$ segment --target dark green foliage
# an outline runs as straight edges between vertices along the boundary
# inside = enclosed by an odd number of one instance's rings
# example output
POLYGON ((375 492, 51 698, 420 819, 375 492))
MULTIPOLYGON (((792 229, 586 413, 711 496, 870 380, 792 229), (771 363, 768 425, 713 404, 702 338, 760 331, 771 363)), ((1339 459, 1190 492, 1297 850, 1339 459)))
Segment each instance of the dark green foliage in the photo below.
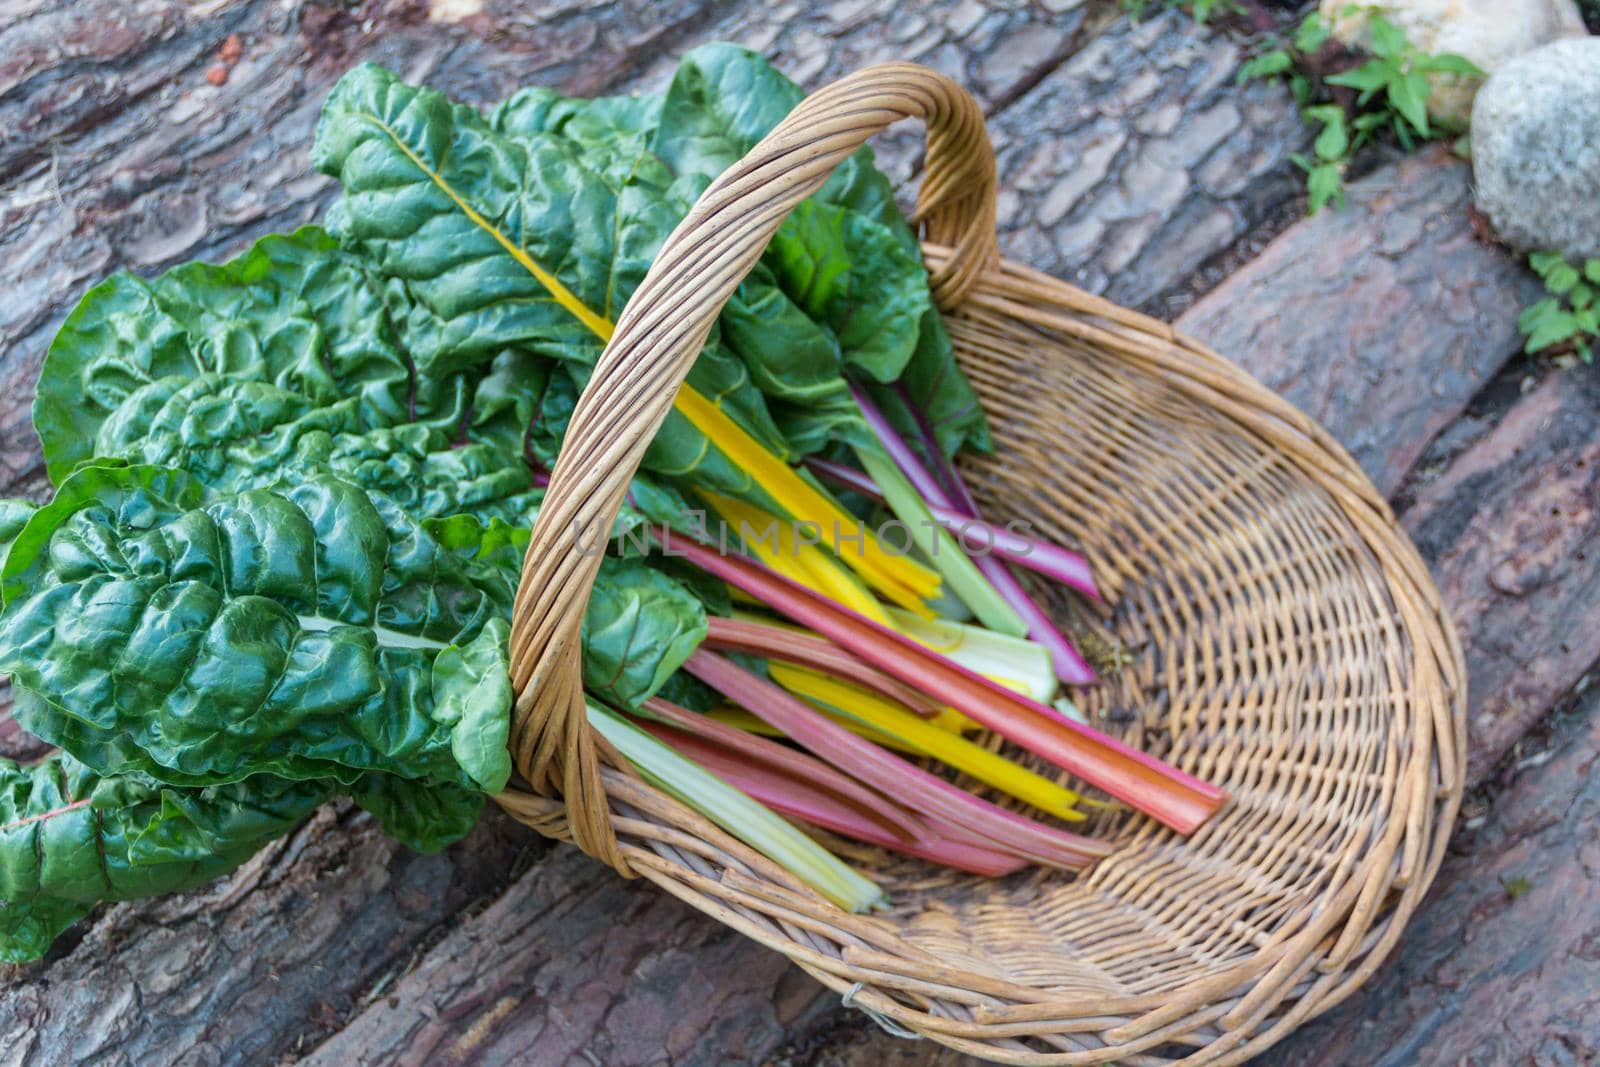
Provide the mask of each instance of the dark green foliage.
POLYGON ((1296 154, 1292 159, 1307 175, 1308 209, 1312 215, 1330 203, 1343 207, 1343 177, 1353 155, 1368 143, 1387 135, 1409 150, 1416 142, 1448 134, 1428 119, 1427 102, 1432 88, 1429 75, 1482 78, 1485 74, 1465 58, 1455 54, 1431 55, 1419 51, 1397 26, 1375 12, 1367 18, 1371 56, 1358 66, 1321 76, 1317 56, 1329 45, 1330 29, 1318 11, 1308 14, 1291 39, 1262 50, 1241 66, 1236 79, 1241 83, 1258 78, 1286 78, 1305 119, 1320 125, 1311 156, 1296 154), (1329 86, 1351 91, 1353 100, 1338 100, 1329 86))
POLYGON ((295 782, 266 776, 208 789, 172 789, 133 775, 103 780, 70 756, 59 753, 30 768, 0 758, 0 961, 14 963, 39 957, 58 933, 103 900, 122 900, 191 888, 233 870, 267 842, 289 830, 332 792, 329 782, 295 782))
POLYGON ((1526 309, 1519 318, 1519 328, 1526 338, 1525 351, 1530 354, 1546 351, 1565 350, 1577 355, 1585 363, 1593 362, 1592 344, 1600 335, 1600 259, 1589 259, 1580 266, 1571 263, 1558 253, 1536 253, 1529 257, 1529 265, 1544 281, 1549 296, 1526 309))
MULTIPOLYGON (((802 93, 750 51, 719 44, 690 53, 664 97, 569 100, 541 88, 522 91, 486 115, 368 64, 351 71, 332 92, 317 130, 312 160, 344 186, 322 227, 266 237, 230 263, 191 263, 150 279, 119 273, 88 292, 49 348, 33 411, 56 496, 43 507, 0 501, 0 671, 12 675, 20 722, 67 752, 34 769, 0 763, 0 960, 32 959, 93 903, 191 887, 230 870, 334 793, 347 794, 410 847, 433 852, 468 833, 485 800, 510 779, 508 626, 528 533, 576 401, 622 309, 695 196, 788 113, 802 93)), ((867 437, 845 375, 875 387, 891 419, 909 420, 896 380, 928 411, 943 448, 988 447, 988 429, 930 299, 917 241, 895 206, 893 190, 863 149, 792 216, 724 311, 688 381, 771 452, 789 458, 867 437)), ((611 542, 582 627, 585 687, 609 705, 633 708, 657 692, 699 707, 715 695, 677 670, 706 634, 706 613, 731 610, 725 587, 611 542)), ((778 512, 762 486, 677 413, 653 441, 613 535, 660 523, 683 526, 693 489, 716 489, 778 512)))

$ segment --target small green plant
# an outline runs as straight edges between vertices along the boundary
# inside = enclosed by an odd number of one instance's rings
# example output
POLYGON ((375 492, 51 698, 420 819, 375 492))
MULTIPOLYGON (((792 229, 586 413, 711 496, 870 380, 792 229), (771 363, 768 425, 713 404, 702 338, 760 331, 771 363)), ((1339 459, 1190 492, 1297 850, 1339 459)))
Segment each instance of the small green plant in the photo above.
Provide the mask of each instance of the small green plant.
POLYGON ((1322 75, 1319 57, 1328 46, 1331 31, 1318 12, 1310 13, 1289 40, 1258 54, 1241 66, 1237 78, 1241 84, 1257 78, 1286 78, 1304 119, 1321 126, 1310 156, 1296 153, 1291 159, 1307 174, 1309 213, 1314 214, 1330 202, 1343 207, 1343 177, 1354 154, 1369 142, 1390 135, 1409 151, 1421 140, 1442 136, 1448 132, 1430 123, 1426 105, 1431 89, 1429 75, 1483 76, 1483 72, 1464 57, 1454 54, 1432 55, 1419 51, 1398 27, 1378 13, 1368 19, 1372 55, 1359 65, 1322 75))
POLYGON ((1197 24, 1204 25, 1212 15, 1239 14, 1245 10, 1237 0, 1122 0, 1122 8, 1135 21, 1143 19, 1153 4, 1161 10, 1183 10, 1189 12, 1197 24))
POLYGON ((1501 884, 1507 898, 1514 901, 1527 893, 1534 888, 1534 883, 1525 876, 1517 876, 1507 879, 1502 877, 1501 884))
POLYGON ((1593 354, 1591 343, 1600 336, 1600 258, 1587 259, 1579 268, 1557 252, 1531 254, 1528 264, 1543 280, 1549 296, 1526 309, 1519 318, 1519 328, 1526 339, 1524 349, 1528 354, 1551 351, 1558 355, 1575 354, 1586 363, 1592 362, 1593 354))

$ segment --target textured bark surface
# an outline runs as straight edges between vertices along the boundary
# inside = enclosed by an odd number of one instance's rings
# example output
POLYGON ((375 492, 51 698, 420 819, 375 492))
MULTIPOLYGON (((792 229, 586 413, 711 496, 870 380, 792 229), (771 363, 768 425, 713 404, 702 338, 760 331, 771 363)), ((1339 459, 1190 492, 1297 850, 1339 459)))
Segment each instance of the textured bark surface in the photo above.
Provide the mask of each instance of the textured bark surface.
POLYGON ((1326 211, 1295 225, 1178 319, 1177 326, 1223 353, 1335 432, 1383 492, 1394 493, 1431 439, 1453 421, 1522 344, 1515 323, 1520 310, 1537 298, 1538 282, 1508 254, 1477 241, 1469 218, 1471 167, 1440 150, 1407 159, 1350 186, 1346 211, 1326 211))
MULTIPOLYGON (((815 87, 876 62, 903 60, 925 64, 956 79, 969 89, 990 114, 1002 113, 1029 87, 1069 58, 1105 17, 1091 12, 1087 0, 1046 0, 1035 4, 1012 0, 961 0, 909 5, 900 0, 839 0, 827 5, 791 0, 773 5, 738 3, 725 7, 720 18, 682 43, 687 47, 705 40, 732 40, 763 52, 800 83, 815 87)), ((892 129, 871 143, 880 165, 897 181, 910 181, 916 173, 922 150, 921 130, 911 127, 892 129)), ((664 83, 677 63, 678 49, 657 54, 629 84, 645 87, 664 83)), ((1123 64, 1122 77, 1132 76, 1132 63, 1123 64)))
MULTIPOLYGON (((258 235, 315 219, 332 191, 305 160, 320 100, 344 68, 369 57, 477 103, 533 82, 589 94, 658 86, 686 47, 717 37, 751 44, 809 86, 878 60, 915 58, 962 79, 989 110, 1001 165, 1001 238, 1008 254, 1134 305, 1175 309, 1297 208, 1298 180, 1287 159, 1306 139, 1286 94, 1270 86, 1235 87, 1240 46, 1171 14, 1133 26, 1098 0, 842 0, 826 5, 725 0, 523 3, 518 0, 209 1, 20 0, 0 22, 0 363, 0 493, 44 491, 28 410, 39 360, 61 319, 86 286, 119 267, 150 273, 191 258, 230 256, 258 235), (244 53, 218 86, 207 78, 228 35, 238 33, 244 53)), ((101 909, 36 966, 0 969, 0 1062, 258 1063, 310 1057, 321 1063, 646 1063, 943 1064, 969 1061, 928 1044, 890 1040, 784 961, 645 886, 625 883, 568 849, 550 847, 496 815, 443 856, 415 857, 382 838, 365 815, 334 806, 239 873, 198 893, 101 909)), ((1429 159, 1359 184, 1351 212, 1298 224, 1184 321, 1324 419, 1391 488, 1517 347, 1512 325, 1527 276, 1467 239, 1463 167, 1429 159)), ((1479 768, 1552 705, 1598 655, 1582 619, 1593 590, 1581 558, 1592 524, 1585 435, 1594 440, 1595 402, 1561 378, 1521 402, 1421 494, 1409 521, 1469 628, 1479 768)), ((1461 911, 1434 908, 1411 937, 1415 950, 1463 960, 1464 982, 1490 971, 1460 942, 1461 911)), ((1439 1038, 1418 1012, 1382 1011, 1371 1049, 1439 1038)), ((898 179, 916 176, 920 133, 908 129, 881 141, 879 158, 898 179)), ((1493 989, 1521 998, 1534 988, 1527 966, 1493 989)), ((0 753, 29 751, 0 714, 0 753)), ((1382 1006, 1360 999, 1341 1013, 1349 1025, 1382 1006)))
POLYGON ((1600 382, 1587 370, 1555 375, 1513 407, 1490 433, 1459 456, 1446 472, 1424 487, 1405 517, 1405 525, 1429 561, 1443 595, 1469 639, 1469 726, 1472 754, 1468 778, 1477 780, 1600 659, 1600 628, 1594 624, 1595 605, 1600 594, 1600 382))
POLYGON ((396 984, 369 1004, 305 1062, 322 1067, 408 1063, 429 1064, 462 1062, 552 1067, 585 1062, 607 1065, 751 1063, 782 1042, 789 1030, 811 1023, 826 1007, 816 983, 783 960, 644 883, 626 881, 571 848, 553 849, 492 905, 458 925, 396 984))
POLYGON ((1299 180, 1289 158, 1306 136, 1286 89, 1263 82, 1240 89, 1234 79, 1244 54, 1237 43, 1199 27, 1184 15, 1172 12, 1135 24, 1119 20, 1049 74, 990 124, 999 156, 1002 245, 1007 255, 1128 305, 1141 306, 1185 286, 1190 274, 1299 195, 1299 180))
POLYGON ((1415 918, 1396 960, 1357 998, 1300 1032, 1272 1055, 1272 1062, 1287 1065, 1406 1067, 1417 1065, 1489 1067, 1518 1064, 1580 1067, 1600 1062, 1600 833, 1600 697, 1590 695, 1552 740, 1556 756, 1501 797, 1487 824, 1475 834, 1462 834, 1456 853, 1447 859, 1428 902, 1415 918))
POLYGON ((381 990, 447 925, 529 859, 557 851, 497 817, 486 818, 471 836, 441 856, 421 857, 388 840, 371 819, 345 806, 327 806, 292 835, 265 850, 237 873, 199 892, 103 908, 96 922, 79 924, 80 940, 65 936, 44 962, 14 969, 0 984, 0 1053, 7 1064, 114 1063, 142 1064, 192 1063, 260 1063, 299 1052, 381 990))

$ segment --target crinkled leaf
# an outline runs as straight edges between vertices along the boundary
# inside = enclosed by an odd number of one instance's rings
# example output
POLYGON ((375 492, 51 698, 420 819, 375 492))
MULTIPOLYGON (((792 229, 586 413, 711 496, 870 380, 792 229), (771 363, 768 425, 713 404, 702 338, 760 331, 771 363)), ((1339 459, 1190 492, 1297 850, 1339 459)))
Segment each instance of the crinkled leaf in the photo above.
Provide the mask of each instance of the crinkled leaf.
POLYGON ((37 509, 37 505, 29 501, 17 498, 0 498, 0 567, 3 567, 4 560, 12 544, 37 509))
POLYGON ((431 676, 433 705, 432 719, 450 729, 451 749, 457 762, 483 791, 493 793, 504 789, 512 770, 508 749, 509 731, 509 710, 513 699, 506 659, 510 625, 503 618, 493 618, 469 643, 446 647, 435 657, 431 676))
MULTIPOLYGON (((804 91, 755 52, 729 43, 711 43, 695 48, 683 57, 659 109, 659 123, 650 142, 654 152, 680 177, 696 177, 709 183, 741 158, 804 98, 804 91)), ((893 186, 875 167, 871 149, 863 147, 840 165, 817 194, 815 199, 848 208, 884 225, 909 252, 916 253, 918 245, 895 205, 893 186)))
MULTIPOLYGON (((589 158, 581 145, 536 128, 549 115, 548 97, 501 108, 497 127, 470 108, 452 104, 437 92, 405 85, 384 69, 365 64, 343 77, 324 108, 313 155, 318 167, 342 180, 345 194, 329 215, 329 227, 405 291, 409 311, 398 329, 423 372, 437 376, 470 368, 508 346, 567 361, 581 385, 609 334, 616 316, 687 204, 674 195, 668 170, 640 147, 630 159, 620 141, 589 158)), ((722 454, 684 418, 674 412, 653 441, 643 466, 761 502, 766 499, 744 470, 722 454)), ((788 448, 742 364, 712 340, 688 379, 768 449, 784 455, 788 448)))
POLYGON ((810 317, 827 325, 836 336, 844 361, 882 382, 898 379, 917 346, 921 318, 931 310, 931 299, 919 258, 902 247, 880 224, 858 213, 815 199, 801 203, 780 229, 764 258, 787 293, 810 317))
POLYGON ((613 258, 614 206, 571 147, 553 138, 513 140, 495 134, 481 114, 432 90, 409 86, 382 68, 366 63, 343 76, 325 104, 312 149, 313 165, 343 182, 343 196, 328 216, 328 228, 345 243, 361 250, 381 274, 402 284, 412 300, 402 331, 420 369, 439 375, 489 359, 511 345, 551 356, 592 361, 602 341, 525 263, 543 264, 592 313, 603 313, 613 258))
MULTIPOLYGON (((982 408, 955 364, 946 334, 931 303, 917 241, 895 205, 892 185, 873 167, 871 152, 863 148, 841 165, 821 190, 784 221, 763 261, 783 293, 836 335, 842 359, 881 382, 903 374, 918 381, 913 389, 941 430, 940 443, 952 453, 966 444, 984 450, 992 446, 982 408)), ((711 43, 685 56, 663 103, 652 147, 680 176, 695 175, 708 182, 740 158, 803 98, 803 92, 758 54, 733 45, 711 43)), ((814 451, 828 437, 857 433, 853 412, 835 392, 806 408, 792 406, 767 383, 783 370, 780 366, 763 377, 749 346, 736 345, 774 405, 775 414, 799 451, 814 451)), ((787 375, 816 390, 818 355, 808 351, 808 359, 787 375)))
MULTIPOLYGON (((870 152, 863 148, 843 163, 820 191, 785 220, 763 260, 779 288, 813 319, 827 326, 837 340, 842 360, 880 382, 902 375, 917 382, 912 389, 940 430, 940 444, 952 453, 966 444, 985 450, 992 446, 982 408, 955 364, 947 336, 932 305, 917 241, 895 205, 892 186, 873 165, 870 152)), ((663 103, 652 146, 677 174, 710 181, 738 160, 803 98, 804 93, 758 54, 731 44, 710 44, 693 50, 683 59, 663 103)), ((847 437, 859 431, 854 414, 837 392, 819 391, 816 382, 828 380, 820 351, 795 348, 806 356, 787 367, 777 346, 763 369, 757 346, 733 342, 774 404, 774 412, 799 452, 815 451, 830 437, 847 437), (776 378, 791 380, 812 395, 794 406, 771 385, 776 378)))
MULTIPOLYGON (((59 482, 76 464, 97 455, 182 465, 200 475, 223 462, 217 453, 233 443, 302 419, 333 432, 404 421, 413 403, 411 370, 391 339, 382 297, 368 285, 359 264, 340 253, 329 236, 310 227, 292 235, 267 237, 238 259, 222 265, 189 263, 151 281, 117 273, 87 294, 60 330, 43 365, 34 413, 51 479, 59 482)), ((425 413, 452 420, 457 411, 448 409, 425 413)))
POLYGON ((122 273, 87 294, 53 343, 42 371, 35 413, 51 475, 57 481, 91 456, 180 467, 216 489, 245 489, 277 481, 287 472, 328 470, 390 495, 415 516, 494 506, 495 513, 514 514, 531 483, 521 461, 522 440, 546 365, 530 355, 504 351, 474 371, 438 380, 416 371, 394 330, 388 306, 406 304, 404 292, 382 293, 366 267, 320 230, 308 227, 290 236, 267 236, 241 257, 220 265, 188 264, 150 281, 122 273))
MULTIPOLYGON (((844 381, 839 377, 840 341, 826 325, 807 314, 782 288, 769 265, 759 262, 725 305, 718 323, 719 340, 741 358, 756 388, 760 390, 788 446, 801 453, 818 450, 838 424, 855 416, 844 381)), ((518 94, 496 111, 497 125, 518 132, 549 132, 575 140, 589 154, 616 160, 608 166, 623 174, 640 165, 646 142, 654 133, 661 106, 660 99, 613 98, 590 101, 559 100, 552 105, 549 90, 532 90, 518 94)), ((669 194, 676 202, 674 225, 710 179, 692 172, 673 181, 669 194)), ((710 368, 696 367, 689 383, 705 392, 702 378, 710 368)), ((649 155, 650 166, 660 165, 649 155)))
POLYGON ((293 458, 281 466, 273 476, 260 472, 257 483, 272 484, 291 474, 302 479, 326 472, 373 492, 384 493, 411 516, 428 517, 465 513, 517 523, 529 523, 543 493, 533 488, 526 464, 491 445, 477 442, 454 448, 433 449, 432 434, 419 426, 401 426, 337 438, 317 437, 306 440, 293 458))
MULTIPOLYGON (((504 626, 516 577, 475 573, 460 549, 442 542, 386 498, 331 477, 237 494, 210 493, 183 472, 154 467, 86 468, 66 480, 54 501, 35 514, 15 543, 2 575, 7 610, 0 620, 0 669, 41 698, 23 724, 105 774, 139 771, 173 784, 207 786, 266 772, 296 779, 334 777, 350 782, 366 769, 497 787, 504 781, 492 767, 463 767, 454 756, 453 722, 441 718, 434 661, 448 646, 474 641, 492 622, 504 626)), ((470 664, 483 672, 506 673, 503 640, 497 657, 477 652, 470 664)), ((509 715, 509 700, 479 713, 509 715)))
POLYGON ((376 818, 387 833, 418 852, 435 853, 466 836, 475 825, 485 801, 483 794, 449 782, 411 780, 377 773, 364 775, 350 788, 350 794, 357 804, 376 818))
POLYGON ((40 957, 60 931, 103 900, 122 900, 191 888, 231 871, 270 840, 288 831, 331 793, 329 782, 295 782, 262 775, 238 783, 203 789, 176 789, 134 779, 100 779, 71 756, 58 753, 29 768, 0 759, 0 961, 16 963, 40 957))

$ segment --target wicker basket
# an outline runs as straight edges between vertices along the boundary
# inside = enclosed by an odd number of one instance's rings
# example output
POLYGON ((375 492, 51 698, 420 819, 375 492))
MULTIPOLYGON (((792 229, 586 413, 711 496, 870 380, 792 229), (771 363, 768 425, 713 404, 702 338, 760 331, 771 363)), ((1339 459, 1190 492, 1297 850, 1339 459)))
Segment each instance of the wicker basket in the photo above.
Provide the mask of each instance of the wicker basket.
POLYGON ((882 1023, 999 1062, 1031 1064, 1242 1062, 1349 995, 1388 953, 1437 869, 1461 796, 1464 754, 1462 653, 1423 565, 1382 499, 1345 451, 1313 422, 1217 355, 1163 325, 996 256, 994 159, 978 105, 954 82, 919 66, 892 64, 864 70, 810 96, 741 162, 719 177, 669 239, 627 308, 576 410, 533 536, 515 612, 511 655, 518 698, 511 747, 523 781, 499 801, 522 821, 658 886, 788 957, 882 1023), (610 526, 632 474, 721 308, 787 213, 869 136, 907 116, 925 119, 929 149, 917 213, 933 287, 961 359, 993 418, 999 451, 965 468, 991 515, 1029 519, 1043 535, 1085 547, 1112 608, 1097 615, 1080 602, 1057 604, 1073 628, 1120 652, 1105 684, 1082 698, 1086 712, 1141 746, 1230 790, 1233 804, 1188 840, 1135 815, 1106 816, 1093 830, 1121 847, 1079 878, 1039 869, 996 882, 842 847, 890 889, 894 910, 872 918, 843 913, 695 814, 624 772, 584 720, 578 660, 580 622, 598 560, 572 550, 567 530, 610 526))

